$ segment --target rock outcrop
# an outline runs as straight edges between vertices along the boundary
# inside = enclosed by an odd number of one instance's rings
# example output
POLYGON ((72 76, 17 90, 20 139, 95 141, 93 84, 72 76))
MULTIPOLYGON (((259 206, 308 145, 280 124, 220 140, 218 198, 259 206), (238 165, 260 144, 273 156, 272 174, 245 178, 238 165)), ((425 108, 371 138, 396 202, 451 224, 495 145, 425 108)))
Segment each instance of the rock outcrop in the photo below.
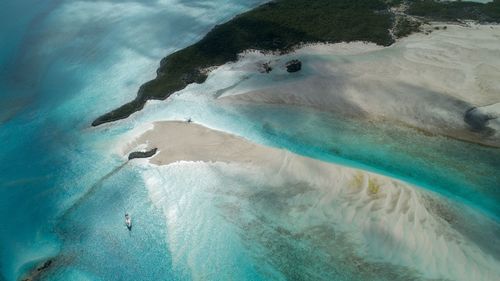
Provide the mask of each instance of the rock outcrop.
POLYGON ((302 66, 302 62, 296 59, 295 59, 286 63, 287 72, 291 73, 300 71, 302 66))
POLYGON ((263 63, 260 67, 259 72, 264 73, 270 73, 272 70, 272 66, 271 68, 270 62, 266 62, 268 63, 263 63))
POLYGON ((157 148, 153 148, 153 149, 146 151, 135 151, 130 153, 128 157, 129 161, 130 160, 138 158, 147 158, 151 157, 156 154, 157 150, 157 148))

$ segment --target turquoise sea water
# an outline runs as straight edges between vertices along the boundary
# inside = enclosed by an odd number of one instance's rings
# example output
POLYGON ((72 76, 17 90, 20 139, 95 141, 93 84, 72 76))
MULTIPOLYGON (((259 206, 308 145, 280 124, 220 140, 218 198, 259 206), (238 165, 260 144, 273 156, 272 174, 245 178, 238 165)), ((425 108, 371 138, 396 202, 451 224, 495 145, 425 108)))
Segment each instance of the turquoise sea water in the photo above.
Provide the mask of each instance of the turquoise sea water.
MULTIPOLYGON (((157 119, 179 119, 189 116, 209 126, 226 130, 265 144, 281 147, 313 157, 383 172, 439 192, 456 201, 462 202, 490 216, 492 221, 475 234, 483 240, 498 241, 499 189, 500 151, 438 137, 428 137, 388 126, 363 124, 304 109, 267 106, 217 104, 198 96, 190 96, 170 102, 156 102, 129 120, 95 129, 88 126, 96 116, 132 98, 141 83, 152 78, 161 57, 198 39, 215 24, 262 2, 256 0, 224 1, 193 0, 137 1, 24 1, 0 2, 0 222, 0 280, 17 280, 34 266, 53 257, 52 268, 43 276, 44 280, 282 280, 316 279, 345 280, 386 280, 400 276, 418 279, 404 268, 367 262, 360 274, 355 266, 341 263, 349 254, 334 243, 327 245, 341 254, 326 261, 323 241, 276 234, 274 229, 288 224, 279 221, 281 214, 265 202, 279 202, 282 191, 271 192, 263 201, 255 197, 237 196, 247 213, 233 214, 230 207, 234 196, 211 191, 214 185, 233 186, 243 194, 248 187, 265 184, 253 182, 236 172, 225 175, 223 169, 193 166, 187 170, 175 165, 164 173, 170 176, 166 199, 170 204, 178 204, 184 216, 165 221, 164 210, 152 200, 144 181, 145 167, 124 164, 124 159, 114 153, 114 146, 122 134, 145 122, 157 119), (133 232, 123 231, 123 212, 132 212, 135 223, 133 232), (379 268, 380 274, 369 274, 379 268), (200 177, 198 182, 186 181, 200 177), (200 186, 193 191, 187 187, 200 186)), ((305 236, 324 235, 321 230, 309 230, 305 236)), ((498 246, 490 246, 493 256, 498 257, 498 246)))
MULTIPOLYGON (((100 209, 91 211, 83 194, 92 189, 89 198, 101 198, 109 181, 119 190, 106 191, 116 200, 108 200, 106 206, 115 211, 117 227, 121 227, 123 212, 145 204, 145 189, 127 195, 130 204, 119 199, 128 189, 134 187, 134 174, 127 166, 101 181, 103 177, 122 164, 123 159, 116 159, 108 152, 112 147, 110 141, 121 129, 109 132, 92 130, 89 125, 95 117, 135 96, 138 86, 152 77, 160 59, 169 52, 196 41, 216 23, 257 4, 261 1, 62 1, 1 1, 0 7, 0 142, 3 149, 0 155, 0 271, 1 279, 16 280, 31 266, 62 251, 67 254, 61 260, 69 265, 61 272, 60 280, 79 279, 111 280, 120 273, 123 260, 113 259, 113 255, 135 257, 141 261, 117 279, 137 280, 137 276, 150 280, 171 276, 167 249, 158 243, 147 255, 137 252, 145 244, 135 244, 108 252, 101 252, 99 241, 103 236, 92 236, 84 231, 105 222, 106 211, 100 209), (78 248, 71 247, 73 238, 78 240, 78 248), (148 264, 154 264, 158 270, 152 270, 148 264), (79 237, 71 236, 68 232, 78 233, 79 237), (67 212, 67 219, 60 219, 67 212), (83 267, 72 267, 76 263, 83 267), (148 269, 142 274, 136 273, 148 269)), ((162 224, 153 217, 158 212, 147 206, 141 213, 155 224, 162 224)), ((143 243, 161 237, 148 230, 149 238, 142 238, 143 243)), ((110 241, 109 249, 116 248, 120 240, 110 241)), ((112 215, 106 218, 115 220, 112 215)), ((133 234, 139 235, 140 229, 133 234)))

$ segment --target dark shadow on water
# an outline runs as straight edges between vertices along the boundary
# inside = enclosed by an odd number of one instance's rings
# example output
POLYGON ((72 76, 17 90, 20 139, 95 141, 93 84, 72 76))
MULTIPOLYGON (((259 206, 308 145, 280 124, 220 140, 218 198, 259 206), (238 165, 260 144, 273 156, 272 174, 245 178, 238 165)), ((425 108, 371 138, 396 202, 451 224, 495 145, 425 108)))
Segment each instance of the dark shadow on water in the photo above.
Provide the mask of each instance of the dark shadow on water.
POLYGON ((118 166, 108 173, 102 177, 96 182, 82 195, 81 195, 75 203, 71 205, 71 207, 67 210, 64 213, 61 217, 61 220, 64 220, 66 216, 76 209, 88 198, 92 196, 103 183, 117 173, 124 167, 125 167, 128 162, 128 161, 118 166))

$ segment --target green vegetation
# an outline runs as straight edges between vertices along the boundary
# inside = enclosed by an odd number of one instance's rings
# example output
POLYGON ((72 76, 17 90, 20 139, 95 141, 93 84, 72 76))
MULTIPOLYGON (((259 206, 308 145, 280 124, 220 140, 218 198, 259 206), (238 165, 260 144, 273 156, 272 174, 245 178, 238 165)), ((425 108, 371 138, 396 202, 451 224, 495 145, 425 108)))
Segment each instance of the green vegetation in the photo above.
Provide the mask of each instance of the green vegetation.
MULTIPOLYGON (((386 46, 394 42, 389 30, 394 23, 394 16, 388 8, 401 4, 404 0, 276 0, 238 16, 226 23, 216 26, 199 42, 172 54, 162 60, 155 79, 148 82, 141 86, 136 99, 100 117, 93 122, 93 126, 125 118, 142 108, 148 99, 165 99, 175 92, 181 90, 191 83, 203 83, 208 76, 202 71, 209 67, 218 66, 237 59, 238 54, 249 49, 286 53, 303 43, 326 42, 331 43, 357 41, 367 41, 386 46)), ((410 0, 409 14, 441 20, 473 19, 495 21, 500 21, 500 0, 487 4, 464 2, 436 2, 432 0, 410 0)), ((396 20, 394 31, 395 37, 402 37, 418 30, 418 24, 403 17, 396 20)))
POLYGON ((395 22, 393 32, 395 37, 397 38, 401 38, 409 35, 416 32, 420 31, 420 28, 421 22, 413 20, 408 19, 407 17, 398 17, 395 22))
POLYGON ((191 83, 203 83, 207 76, 201 71, 208 67, 221 65, 227 62, 237 60, 237 55, 248 49, 255 49, 265 51, 278 51, 284 53, 303 43, 319 42, 368 41, 386 46, 392 44, 393 40, 388 31, 392 25, 392 17, 387 11, 387 4, 381 0, 277 0, 261 6, 249 12, 240 15, 226 23, 215 27, 199 42, 186 48, 174 53, 162 60, 157 78, 144 84, 140 89, 135 100, 115 110, 100 117, 93 122, 93 126, 127 117, 134 112, 140 110, 148 99, 164 99, 173 93, 182 89, 191 83))
POLYGON ((397 6, 403 3, 405 1, 403 0, 386 0, 384 1, 388 6, 392 7, 397 6))
POLYGON ((444 21, 473 20, 484 22, 500 22, 500 0, 495 0, 492 2, 484 4, 475 2, 461 1, 445 2, 447 1, 440 2, 433 0, 411 0, 407 14, 425 17, 432 20, 444 21))

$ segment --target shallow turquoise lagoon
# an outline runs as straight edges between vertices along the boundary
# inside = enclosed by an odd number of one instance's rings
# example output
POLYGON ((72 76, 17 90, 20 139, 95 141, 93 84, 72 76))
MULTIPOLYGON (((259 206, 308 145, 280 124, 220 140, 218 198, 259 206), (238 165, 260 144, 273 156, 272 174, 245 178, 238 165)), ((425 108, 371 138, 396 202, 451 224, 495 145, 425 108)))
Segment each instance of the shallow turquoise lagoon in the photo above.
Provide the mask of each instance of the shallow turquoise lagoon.
MULTIPOLYGON (((133 97, 140 84, 152 78, 159 61, 164 55, 196 41, 215 24, 264 1, 252 0, 228 1, 189 0, 141 1, 8 1, 0 2, 0 221, 0 280, 18 280, 31 269, 51 257, 54 265, 42 276, 44 280, 295 280, 307 278, 337 280, 387 280, 397 278, 426 279, 406 268, 351 259, 342 235, 332 236, 336 227, 310 230, 302 237, 293 237, 280 230, 290 226, 272 206, 288 193, 281 190, 260 193, 256 196, 235 196, 212 189, 217 186, 232 186, 243 195, 250 188, 264 189, 265 184, 234 171, 225 173, 223 168, 192 165, 171 167, 160 171, 167 175, 165 202, 168 206, 178 204, 184 215, 165 214, 160 202, 152 200, 145 176, 156 172, 140 165, 125 164, 125 160, 115 153, 115 147, 123 134, 146 122, 157 119, 180 119, 189 116, 206 125, 238 134, 260 143, 280 147, 315 158, 367 169, 397 177, 441 194, 453 202, 467 205, 480 213, 485 222, 478 220, 473 240, 497 241, 500 193, 499 188, 500 152, 496 149, 486 148, 444 138, 423 136, 404 128, 360 123, 305 109, 244 104, 226 105, 198 97, 180 97, 170 102, 155 102, 129 120, 95 129, 88 126, 95 117, 133 97), (132 212, 135 224, 132 232, 123 231, 123 212, 132 212), (339 251, 339 256, 327 259, 323 247, 339 251), (230 207, 237 201, 244 211, 236 215, 230 207), (216 251, 206 245, 221 245, 216 251), (185 179, 200 178, 197 183, 185 179)), ((499 255, 498 243, 493 243, 489 250, 496 260, 499 255)))

